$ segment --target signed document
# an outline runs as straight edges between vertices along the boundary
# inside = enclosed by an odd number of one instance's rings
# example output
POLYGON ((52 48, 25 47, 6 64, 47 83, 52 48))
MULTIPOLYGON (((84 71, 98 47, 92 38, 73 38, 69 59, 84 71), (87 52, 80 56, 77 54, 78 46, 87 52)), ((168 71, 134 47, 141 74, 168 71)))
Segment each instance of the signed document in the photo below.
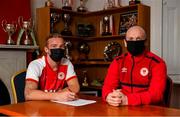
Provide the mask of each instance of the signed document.
POLYGON ((80 99, 76 99, 78 100, 64 102, 53 100, 50 101, 63 104, 74 106, 82 106, 94 103, 96 103, 96 101, 92 100, 80 99))

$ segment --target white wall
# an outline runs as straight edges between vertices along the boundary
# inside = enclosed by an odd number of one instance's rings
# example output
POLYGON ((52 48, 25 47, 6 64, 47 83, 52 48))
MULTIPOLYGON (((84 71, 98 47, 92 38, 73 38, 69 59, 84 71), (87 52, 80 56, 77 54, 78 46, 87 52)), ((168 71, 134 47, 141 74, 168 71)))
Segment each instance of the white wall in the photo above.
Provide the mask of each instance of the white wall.
MULTIPOLYGON (((151 40, 151 51, 160 56, 162 56, 162 0, 141 0, 143 4, 147 5, 151 7, 151 40)), ((86 5, 89 11, 91 11, 102 10, 104 6, 106 0, 87 0, 87 1, 86 5)), ((31 0, 32 16, 35 20, 35 14, 36 8, 43 7, 44 7, 45 4, 45 0, 31 0)), ((62 4, 62 0, 52 0, 54 3, 55 7, 60 8, 61 8, 62 4)), ((77 6, 79 6, 79 0, 74 0, 74 8, 72 9, 76 10, 77 6)), ((124 6, 128 5, 128 1, 130 0, 121 0, 121 5, 124 6)))

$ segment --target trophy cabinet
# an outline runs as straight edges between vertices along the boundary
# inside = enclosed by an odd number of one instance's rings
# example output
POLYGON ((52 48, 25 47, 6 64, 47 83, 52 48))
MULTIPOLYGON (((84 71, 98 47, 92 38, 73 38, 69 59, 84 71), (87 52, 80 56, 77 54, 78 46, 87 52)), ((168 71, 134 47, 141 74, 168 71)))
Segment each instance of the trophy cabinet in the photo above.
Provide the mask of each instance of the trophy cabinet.
POLYGON ((138 25, 142 26, 145 30, 147 34, 146 48, 149 50, 150 48, 150 7, 142 4, 137 4, 139 5, 134 5, 121 7, 98 11, 92 12, 78 12, 49 7, 38 8, 36 12, 37 18, 37 38, 41 53, 44 47, 47 36, 52 33, 59 33, 61 34, 64 30, 68 28, 68 32, 70 31, 72 35, 65 35, 63 36, 66 41, 71 41, 72 45, 69 49, 69 56, 71 56, 71 61, 74 66, 81 86, 81 90, 97 91, 101 92, 102 85, 107 72, 107 70, 114 56, 118 52, 118 56, 119 55, 127 51, 124 45, 125 34, 128 28, 132 25, 138 25), (107 49, 109 45, 113 49, 115 49, 115 53, 110 53, 108 57, 112 59, 106 59, 104 54, 105 48, 107 49), (106 16, 111 17, 109 25, 106 20, 105 24, 102 19, 106 16), (103 33, 108 35, 102 35, 103 31, 107 31, 106 28, 110 28, 111 33, 107 32, 103 33), (115 45, 118 43, 120 47, 119 50, 116 50, 117 46, 115 45), (64 18, 64 14, 68 14, 69 18, 64 18), (105 30, 103 26, 103 25, 105 25, 105 30))

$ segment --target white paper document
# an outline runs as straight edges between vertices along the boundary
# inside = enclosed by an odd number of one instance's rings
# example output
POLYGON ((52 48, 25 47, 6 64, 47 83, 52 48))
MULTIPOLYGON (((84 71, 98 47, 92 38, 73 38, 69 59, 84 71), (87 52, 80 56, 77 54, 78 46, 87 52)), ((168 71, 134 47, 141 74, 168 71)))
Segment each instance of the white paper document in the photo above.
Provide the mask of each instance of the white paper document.
POLYGON ((95 103, 97 102, 93 100, 80 99, 76 99, 78 100, 64 102, 53 100, 50 101, 63 104, 74 106, 81 106, 90 104, 95 103))

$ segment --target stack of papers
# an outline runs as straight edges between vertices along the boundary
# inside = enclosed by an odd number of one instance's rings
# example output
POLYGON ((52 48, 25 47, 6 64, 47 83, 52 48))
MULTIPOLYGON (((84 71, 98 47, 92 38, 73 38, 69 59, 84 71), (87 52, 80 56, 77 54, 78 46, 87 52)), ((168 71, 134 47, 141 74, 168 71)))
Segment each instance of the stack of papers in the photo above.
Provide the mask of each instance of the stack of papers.
POLYGON ((64 104, 74 106, 82 106, 94 103, 96 103, 96 101, 92 100, 80 99, 76 99, 78 100, 64 102, 55 100, 50 100, 53 102, 64 104))

